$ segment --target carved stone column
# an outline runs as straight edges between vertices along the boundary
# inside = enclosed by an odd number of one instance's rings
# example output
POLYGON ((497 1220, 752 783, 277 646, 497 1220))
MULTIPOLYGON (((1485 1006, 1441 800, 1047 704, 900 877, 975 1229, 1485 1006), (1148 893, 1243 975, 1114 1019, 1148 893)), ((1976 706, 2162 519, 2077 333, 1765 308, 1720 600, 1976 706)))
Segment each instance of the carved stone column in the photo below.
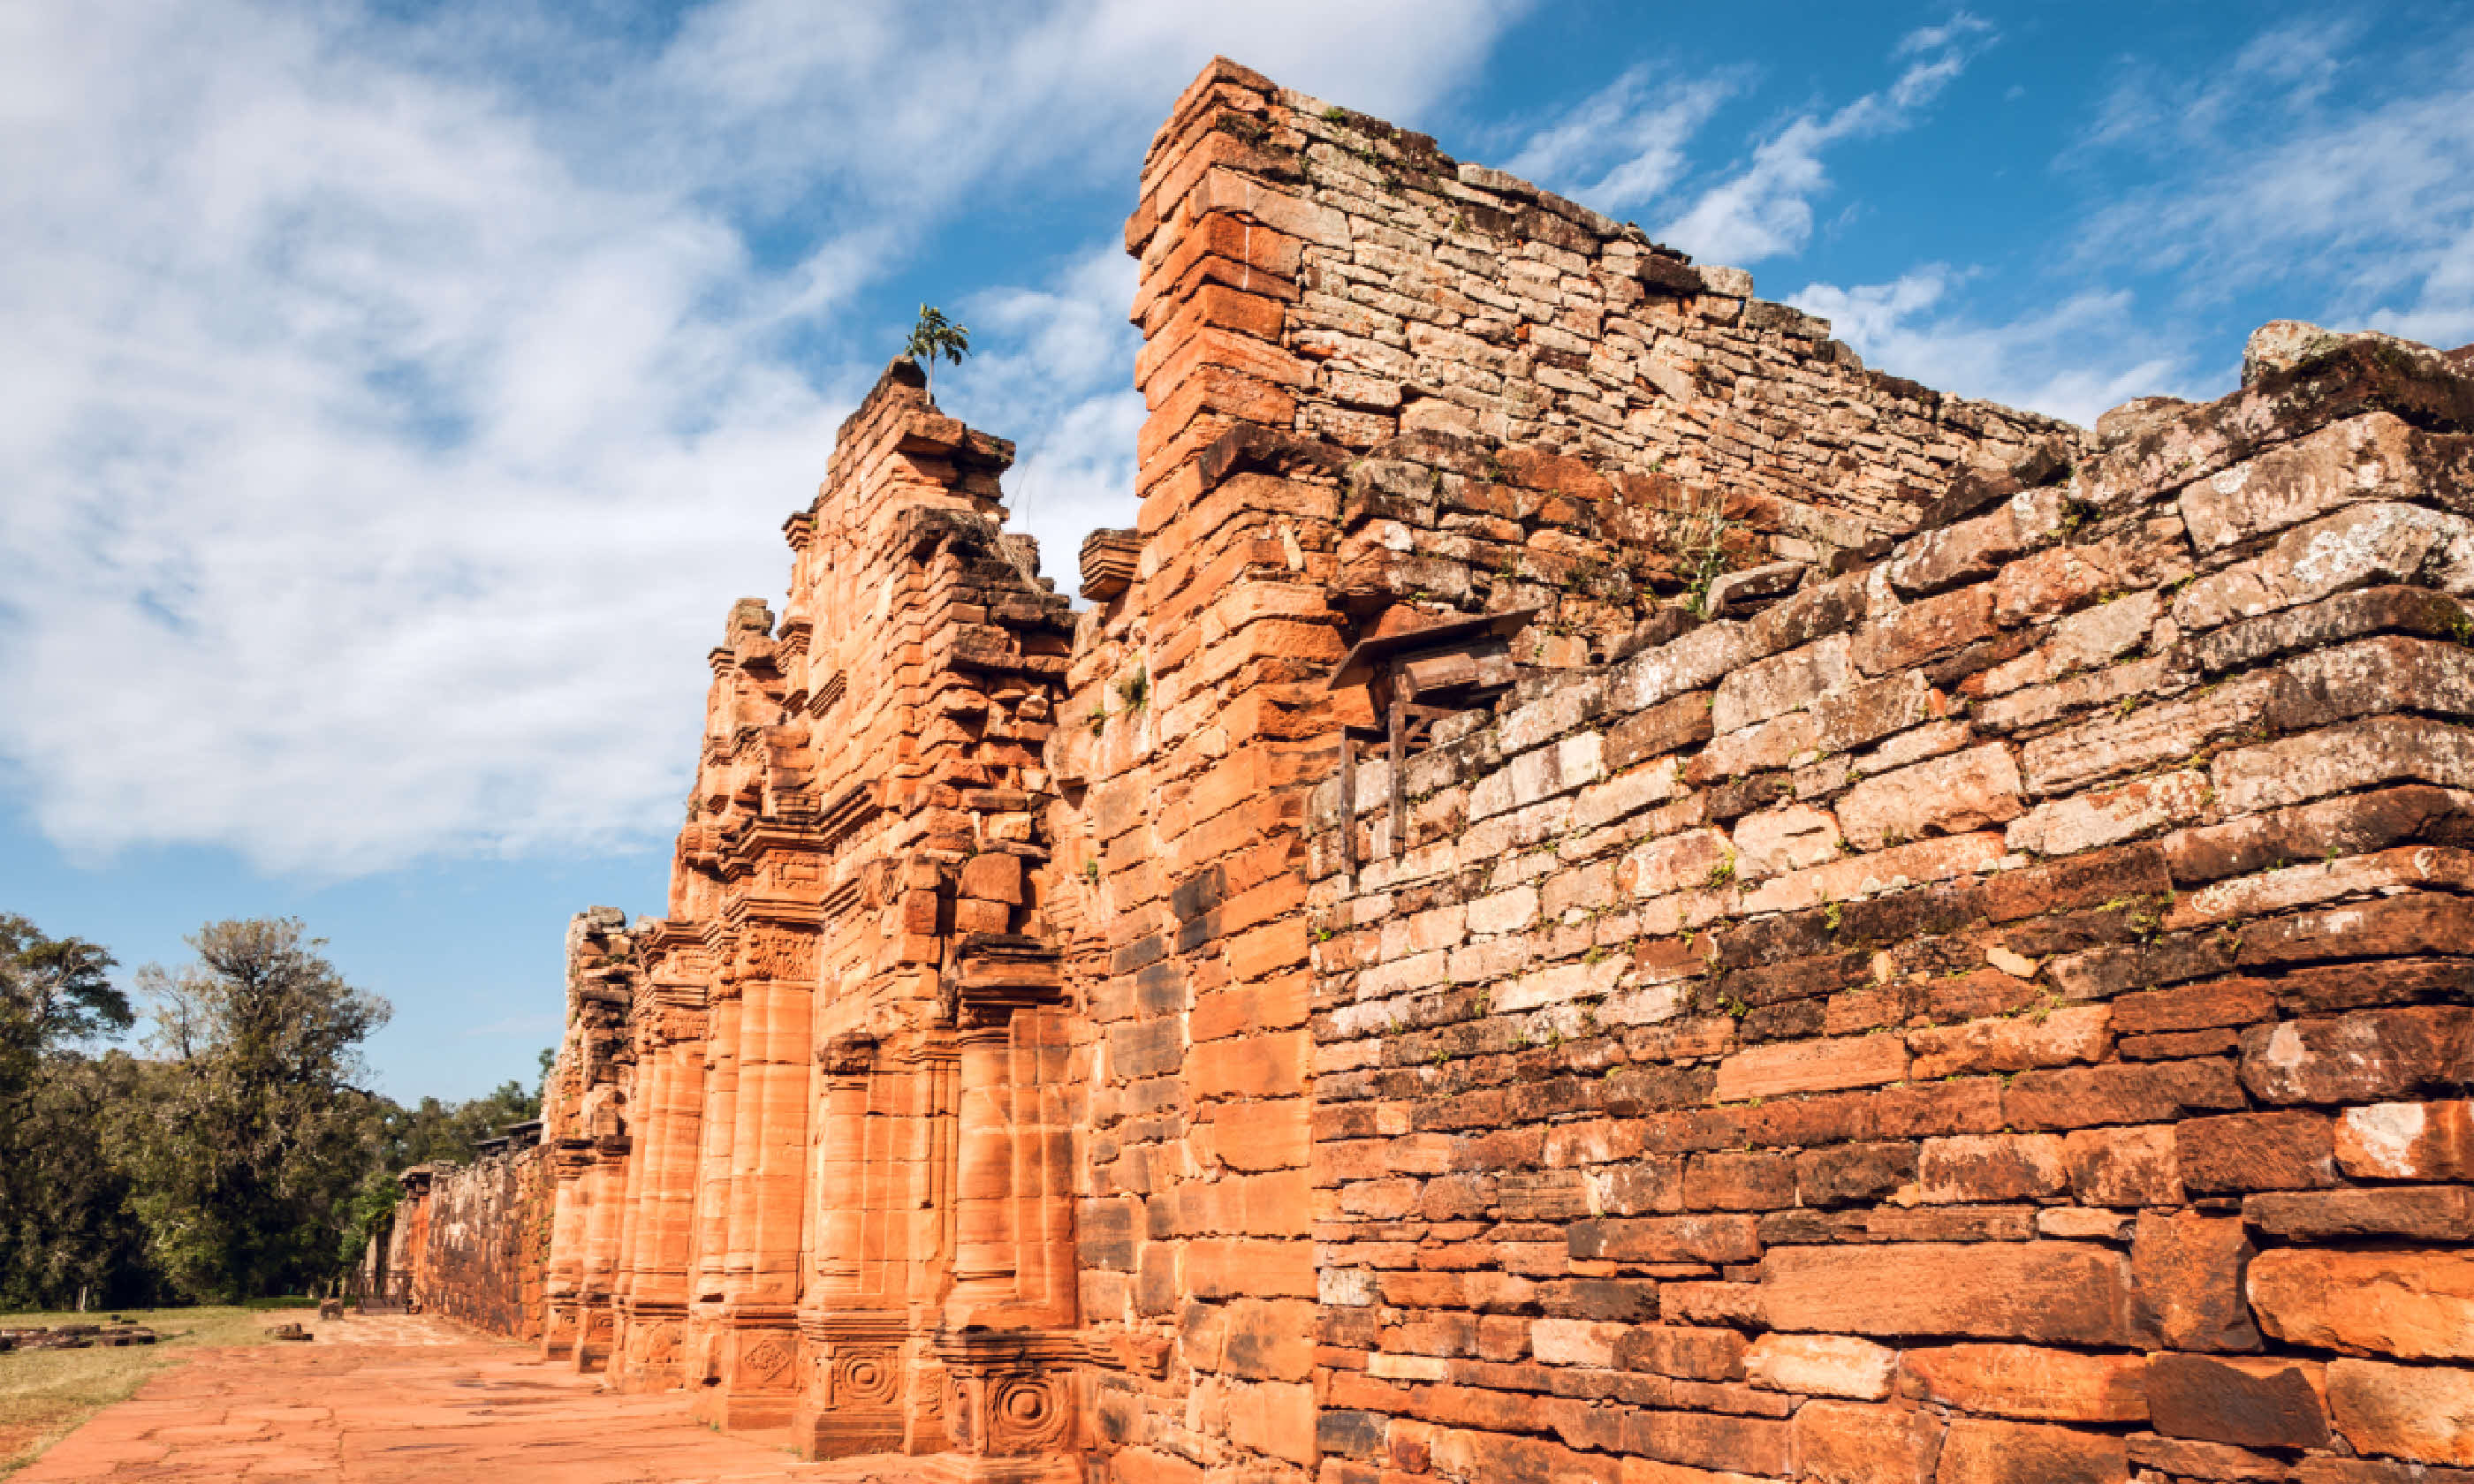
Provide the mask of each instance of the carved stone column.
POLYGON ((634 1024, 635 1069, 628 1179, 619 1215, 616 1253, 610 1283, 610 1304, 614 1317, 614 1331, 605 1371, 614 1386, 631 1391, 629 1373, 636 1345, 630 1330, 640 1266, 640 1250, 644 1238, 644 1207, 651 1172, 646 1165, 664 1115, 661 1084, 664 1078, 656 1017, 646 1014, 634 1024))
POLYGON ((932 1349, 944 1368, 944 1419, 950 1449, 936 1460, 941 1472, 969 1484, 1023 1484, 1081 1479, 1073 1368, 1084 1353, 1074 1328, 1073 1154, 1065 1088, 1070 1049, 1067 1016, 1057 1008, 1054 950, 1014 934, 965 938, 955 971, 961 1061, 956 1183, 955 1282, 932 1349))
POLYGON ((554 1184, 551 1240, 545 1280, 546 1311, 540 1351, 546 1360, 570 1360, 580 1325, 582 1259, 587 1213, 579 1183, 593 1160, 589 1139, 561 1139, 547 1156, 554 1184))
POLYGON ((960 1329, 981 1323, 981 1313, 1009 1306, 1015 1296, 1012 1089, 1010 1085, 1010 1008, 996 1017, 981 1018, 959 1030, 960 1084, 956 1182, 954 1287, 945 1306, 947 1327, 960 1329))
POLYGON ((700 1397, 696 1415, 733 1430, 788 1426, 799 1396, 797 1305, 811 1050, 809 1017, 816 955, 813 932, 773 922, 756 922, 742 928, 740 1012, 726 1225, 727 1259, 722 1270, 721 1351, 714 1355, 718 1396, 700 1397))
POLYGON ((793 1423, 794 1443, 807 1457, 828 1458, 903 1449, 909 1324, 903 1308, 885 1305, 884 1293, 870 1290, 871 1187, 884 1151, 870 1148, 870 1108, 877 1086, 877 1043, 867 1037, 846 1036, 827 1043, 817 1054, 823 1086, 816 1137, 817 1161, 810 1200, 814 1236, 813 1276, 799 1317, 808 1355, 808 1376, 793 1423))
POLYGON ((694 1211, 702 1107, 705 1014, 699 1009, 701 986, 663 986, 657 1036, 639 1069, 647 1109, 636 1142, 639 1187, 629 1204, 633 1227, 624 1306, 624 1362, 613 1368, 621 1391, 669 1390, 684 1384, 684 1331, 694 1242, 694 1211))
POLYGON ((704 1088, 701 1138, 695 1161, 693 1205, 694 1260, 690 1273, 687 1379, 696 1394, 691 1411, 697 1421, 718 1424, 716 1396, 725 1372, 723 1306, 725 1292, 731 1151, 736 1133, 739 1029, 742 1006, 737 983, 726 979, 715 986, 704 1088))

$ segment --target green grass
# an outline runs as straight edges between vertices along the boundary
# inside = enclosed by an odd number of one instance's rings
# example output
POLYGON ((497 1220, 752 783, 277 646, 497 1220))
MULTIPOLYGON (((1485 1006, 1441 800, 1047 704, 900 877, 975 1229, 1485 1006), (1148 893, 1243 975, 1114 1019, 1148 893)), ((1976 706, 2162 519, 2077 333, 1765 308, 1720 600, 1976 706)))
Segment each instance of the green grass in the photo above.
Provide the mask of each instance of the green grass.
POLYGON ((74 1323, 103 1323, 116 1317, 150 1327, 161 1337, 155 1346, 0 1352, 0 1478, 7 1478, 103 1407, 126 1399, 150 1377, 201 1347, 265 1344, 264 1328, 277 1321, 268 1309, 315 1307, 311 1301, 258 1301, 249 1305, 116 1311, 0 1314, 0 1328, 27 1328, 74 1323))

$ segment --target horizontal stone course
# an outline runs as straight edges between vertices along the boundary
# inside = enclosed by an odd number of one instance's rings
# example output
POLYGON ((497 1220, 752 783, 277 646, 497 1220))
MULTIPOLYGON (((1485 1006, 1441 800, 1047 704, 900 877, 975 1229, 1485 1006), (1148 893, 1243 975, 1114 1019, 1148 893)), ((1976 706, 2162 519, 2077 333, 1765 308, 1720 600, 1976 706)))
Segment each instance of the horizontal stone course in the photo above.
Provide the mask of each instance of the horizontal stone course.
POLYGON ((2474 1076, 2474 619, 2472 382, 2422 347, 2271 325, 2219 402, 2140 401, 2083 430, 1872 372, 1819 322, 1591 210, 1223 60, 1195 81, 1152 142, 1125 240, 1137 264, 1138 524, 1085 544, 1083 611, 1046 588, 999 503, 1011 446, 945 418, 899 365, 842 431, 823 495, 791 521, 791 602, 731 610, 667 919, 585 932, 550 1119, 543 1307, 552 1353, 633 1387, 679 1386, 716 1424, 792 1427, 807 1451, 934 1450, 952 1477, 1412 1484, 1419 1479, 2050 1481, 2209 1478, 2388 1484, 2466 1463, 2468 1076, 2474 1076))
MULTIPOLYGON (((1535 839, 1550 869, 1499 861, 1478 881, 1450 819, 1420 823, 1400 856, 1365 825, 1379 790, 1322 826, 1359 826, 1358 875, 1316 845, 1317 899, 1349 919, 1377 876, 1391 903, 1492 902, 1493 968, 1472 961, 1446 1024, 1319 1020, 1325 1047, 1363 1046, 1382 1073, 1316 1094, 1451 1133, 1453 1195, 1394 1222, 1350 1215, 1326 1232, 1328 1259, 1391 1269, 1512 1261, 1540 1291, 1587 1274, 1657 1290, 1558 1338, 1558 1366, 1655 1377, 1667 1390, 1591 1393, 1662 1416, 1748 1417, 1725 1385, 1788 1398, 1792 1463, 1750 1432, 1723 1458, 1678 1422, 1559 1430, 1572 1477, 1622 1454, 1626 1478, 2074 1479, 2296 1477, 2444 1462, 2451 1434, 2424 1421, 2438 1390, 2356 1371, 2353 1410, 2338 1407, 2332 1365, 2439 1368, 2456 1361, 2453 1248, 2465 1242, 2467 993, 2474 992, 2466 780, 2452 455, 2400 419, 2340 400, 2315 432, 2305 406, 2275 439, 2177 423, 2200 468, 2177 473, 2138 449, 2099 450, 2064 483, 2021 491, 1744 617, 1688 627, 1502 708, 1533 756, 1588 732, 1615 777, 1559 796, 1608 800, 1535 839), (1558 1174, 1551 1202, 1517 1182, 1541 1158, 1558 1174)), ((1469 757, 1443 778, 1475 793, 1518 781, 1508 764, 1469 757)), ((1441 1302, 1402 1307, 1403 1325, 1511 1313, 1441 1302)), ((1335 986, 1385 982, 1381 956, 1329 972, 1335 986)), ((1345 1203, 1360 1179, 1327 1163, 1320 1178, 1345 1203)), ((2248 389, 2215 415, 2258 417, 2248 389)))

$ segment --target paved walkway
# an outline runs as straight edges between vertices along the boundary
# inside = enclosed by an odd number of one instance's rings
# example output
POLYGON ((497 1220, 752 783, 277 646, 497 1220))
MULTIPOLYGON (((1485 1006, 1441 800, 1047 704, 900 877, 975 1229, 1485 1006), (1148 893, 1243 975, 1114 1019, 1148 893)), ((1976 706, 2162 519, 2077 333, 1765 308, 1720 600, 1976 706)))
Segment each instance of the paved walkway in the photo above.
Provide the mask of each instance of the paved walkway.
POLYGON ((778 1448, 708 1430, 687 1420, 681 1398, 623 1396, 602 1390, 599 1379, 541 1363, 525 1348, 482 1338, 421 1316, 316 1322, 314 1342, 205 1350, 149 1381, 133 1397, 100 1413, 14 1477, 12 1484, 137 1480, 340 1479, 361 1484, 469 1480, 498 1484, 685 1484, 689 1481, 829 1481, 833 1484, 914 1484, 920 1477, 898 1459, 805 1465, 778 1448))

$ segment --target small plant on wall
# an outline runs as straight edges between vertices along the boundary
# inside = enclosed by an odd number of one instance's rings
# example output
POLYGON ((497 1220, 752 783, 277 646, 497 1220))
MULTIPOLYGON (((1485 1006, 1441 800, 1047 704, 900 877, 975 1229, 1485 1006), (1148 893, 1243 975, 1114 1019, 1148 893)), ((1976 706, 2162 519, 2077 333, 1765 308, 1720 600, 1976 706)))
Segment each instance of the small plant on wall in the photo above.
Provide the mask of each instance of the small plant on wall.
POLYGON ((918 318, 904 347, 904 355, 922 367, 927 376, 929 398, 933 401, 934 368, 939 356, 958 367, 970 352, 968 327, 952 323, 939 308, 923 303, 919 309, 918 318))

